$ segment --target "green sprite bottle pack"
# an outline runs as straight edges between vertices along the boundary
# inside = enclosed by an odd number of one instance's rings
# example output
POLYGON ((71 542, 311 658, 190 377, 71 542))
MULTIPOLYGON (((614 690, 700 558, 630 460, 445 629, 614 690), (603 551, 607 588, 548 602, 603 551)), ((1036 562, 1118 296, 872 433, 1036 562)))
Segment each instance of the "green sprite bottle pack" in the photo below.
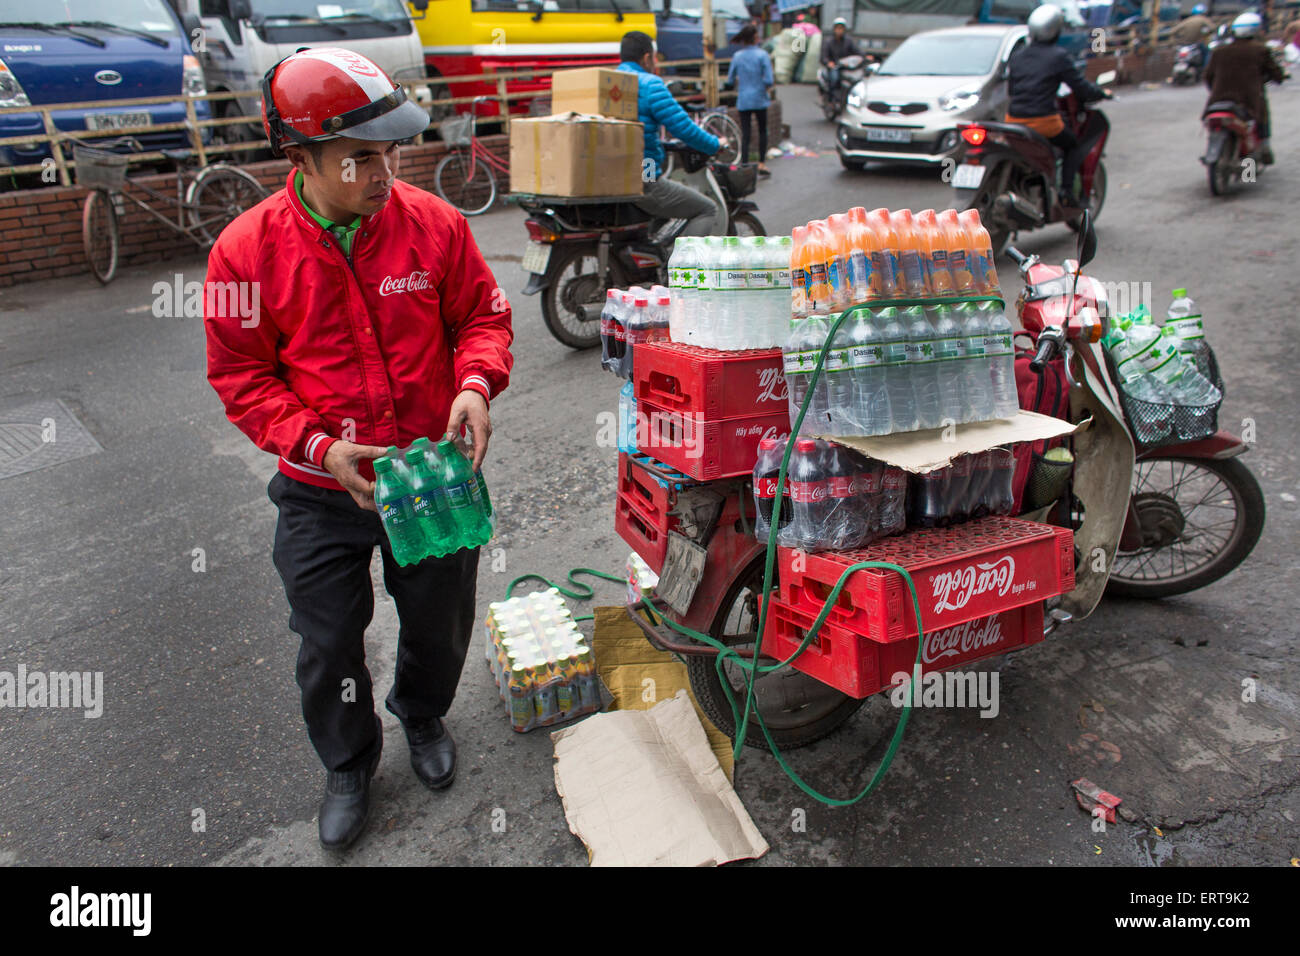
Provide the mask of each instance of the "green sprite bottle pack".
POLYGON ((481 547, 493 534, 494 519, 482 474, 474 472, 471 465, 454 442, 445 439, 435 444, 423 436, 406 449, 390 447, 385 455, 374 460, 376 479, 375 501, 395 558, 402 567, 432 557, 442 557, 464 548, 481 547))

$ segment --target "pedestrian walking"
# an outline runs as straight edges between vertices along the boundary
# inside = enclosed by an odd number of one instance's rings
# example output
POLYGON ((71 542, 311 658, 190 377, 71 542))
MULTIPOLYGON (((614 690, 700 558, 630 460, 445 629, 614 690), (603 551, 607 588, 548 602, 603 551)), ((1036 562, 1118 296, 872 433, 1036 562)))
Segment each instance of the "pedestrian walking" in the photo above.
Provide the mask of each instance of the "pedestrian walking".
POLYGON ((774 80, 772 63, 768 53, 757 44, 757 30, 752 23, 742 26, 733 41, 739 48, 731 60, 726 83, 737 88, 736 105, 740 116, 741 139, 740 162, 749 162, 751 135, 751 122, 757 126, 758 150, 758 171, 767 176, 769 171, 765 163, 768 145, 768 112, 774 80))

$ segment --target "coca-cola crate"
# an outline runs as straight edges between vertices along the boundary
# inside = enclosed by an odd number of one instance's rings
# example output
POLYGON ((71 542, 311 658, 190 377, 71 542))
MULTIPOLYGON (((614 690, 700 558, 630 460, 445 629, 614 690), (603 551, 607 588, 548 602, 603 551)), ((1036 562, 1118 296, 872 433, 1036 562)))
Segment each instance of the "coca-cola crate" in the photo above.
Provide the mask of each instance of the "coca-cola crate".
POLYGON ((788 410, 783 407, 781 411, 747 418, 713 419, 660 407, 648 401, 638 401, 638 415, 645 415, 647 450, 661 461, 702 482, 751 474, 757 458, 758 443, 765 438, 787 438, 790 432, 788 410))
MULTIPOLYGON (((891 687, 896 673, 912 676, 918 652, 913 620, 913 637, 883 644, 835 624, 828 617, 806 649, 790 666, 851 696, 861 699, 891 687)), ((922 673, 942 671, 1026 647, 1043 640, 1043 602, 1039 601, 927 633, 921 660, 922 673)), ((815 621, 816 614, 773 597, 769 599, 762 645, 764 654, 783 661, 797 650, 815 621)))
MULTIPOLYGON (((620 453, 618 461, 618 487, 615 518, 615 530, 646 562, 656 573, 660 573, 666 556, 668 532, 678 524, 678 519, 670 514, 674 501, 674 492, 681 484, 669 482, 640 467, 639 461, 647 461, 661 471, 672 471, 648 456, 620 453)), ((683 483, 689 480, 687 476, 681 475, 683 483)))
POLYGON ((637 346, 634 367, 634 389, 638 402, 649 402, 660 408, 712 420, 755 417, 788 412, 788 397, 780 349, 757 349, 727 352, 678 343, 658 342, 637 346))
MULTIPOLYGON (((1074 588, 1074 550, 1071 530, 1009 517, 991 516, 948 528, 914 529, 902 535, 883 539, 860 551, 811 553, 779 548, 780 599, 805 613, 818 614, 847 566, 866 560, 887 561, 908 569, 918 593, 924 630, 930 633, 1070 591, 1074 588)), ((827 618, 836 625, 881 643, 902 641, 917 634, 910 592, 900 574, 882 569, 863 569, 850 577, 827 618)))

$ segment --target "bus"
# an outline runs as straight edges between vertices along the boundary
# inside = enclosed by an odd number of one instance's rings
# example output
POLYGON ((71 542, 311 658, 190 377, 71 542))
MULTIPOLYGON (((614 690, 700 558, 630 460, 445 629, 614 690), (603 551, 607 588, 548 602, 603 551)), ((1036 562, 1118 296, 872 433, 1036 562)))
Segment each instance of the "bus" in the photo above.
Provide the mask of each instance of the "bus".
MULTIPOLYGON (((409 8, 421 42, 428 74, 445 82, 430 82, 434 99, 498 94, 494 81, 454 82, 455 77, 497 72, 616 65, 619 61, 619 41, 627 31, 638 30, 655 37, 655 16, 647 0, 410 0, 409 8)), ((549 77, 506 81, 508 93, 544 93, 550 89, 549 77)), ((510 113, 528 114, 531 98, 511 100, 510 113)), ((480 104, 479 115, 494 116, 499 112, 496 101, 480 104)), ((468 104, 460 104, 457 112, 468 111, 468 104)))

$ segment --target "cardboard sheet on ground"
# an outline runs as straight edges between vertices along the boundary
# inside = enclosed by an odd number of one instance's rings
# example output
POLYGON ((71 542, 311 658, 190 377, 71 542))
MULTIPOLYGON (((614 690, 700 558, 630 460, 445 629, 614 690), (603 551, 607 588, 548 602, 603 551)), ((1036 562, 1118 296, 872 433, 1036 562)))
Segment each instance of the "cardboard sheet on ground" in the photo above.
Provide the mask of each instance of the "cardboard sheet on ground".
POLYGON ((571 831, 587 845, 592 866, 702 866, 761 856, 769 847, 735 793, 712 752, 686 690, 648 709, 605 712, 551 734, 555 745, 555 780, 571 831))
POLYGON ((716 728, 700 708, 691 693, 686 668, 677 658, 650 645, 642 631, 628 618, 625 607, 596 607, 592 648, 600 677, 614 699, 613 710, 645 710, 685 689, 694 705, 712 749, 729 781, 733 775, 732 740, 716 728), (654 680, 652 699, 647 699, 645 679, 654 680))
POLYGON ((819 434, 814 436, 848 446, 868 456, 914 473, 923 474, 948 465, 955 456, 981 452, 1002 444, 1042 440, 1072 433, 1080 426, 1049 416, 1022 410, 1015 418, 957 425, 947 428, 932 429, 870 437, 855 436, 847 437, 819 434))

